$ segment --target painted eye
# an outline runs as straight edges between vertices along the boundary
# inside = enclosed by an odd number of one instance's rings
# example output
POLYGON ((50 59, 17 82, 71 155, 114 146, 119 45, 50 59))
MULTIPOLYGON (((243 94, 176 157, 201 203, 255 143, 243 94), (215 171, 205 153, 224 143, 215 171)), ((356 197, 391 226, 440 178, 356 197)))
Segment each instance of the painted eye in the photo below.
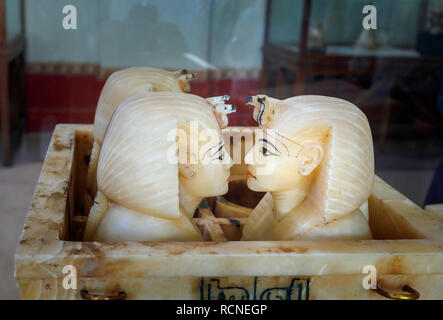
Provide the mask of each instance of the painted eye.
POLYGON ((271 155, 275 156, 276 154, 270 151, 264 146, 262 148, 261 146, 260 152, 265 156, 271 156, 271 155))
POLYGON ((223 160, 224 158, 224 154, 221 154, 218 158, 219 160, 223 160))
POLYGON ((265 156, 269 156, 271 154, 267 148, 263 146, 261 149, 261 153, 265 156))

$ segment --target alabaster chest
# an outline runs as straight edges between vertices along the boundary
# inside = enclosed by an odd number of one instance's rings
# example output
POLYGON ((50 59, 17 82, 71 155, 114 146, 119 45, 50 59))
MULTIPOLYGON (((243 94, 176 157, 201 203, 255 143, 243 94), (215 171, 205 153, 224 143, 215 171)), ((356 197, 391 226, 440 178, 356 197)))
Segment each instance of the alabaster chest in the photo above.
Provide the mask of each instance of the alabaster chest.
MULTIPOLYGON (((90 205, 85 194, 89 159, 93 143, 92 125, 70 125, 60 124, 55 129, 16 252, 15 261, 15 275, 21 299, 93 299, 97 298, 120 299, 287 299, 298 300, 321 299, 375 299, 398 298, 443 299, 443 221, 441 217, 423 210, 386 183, 377 176, 367 204, 367 216, 373 240, 354 240, 240 241, 244 222, 262 194, 250 195, 244 184, 246 173, 244 165, 238 164, 231 169, 232 179, 227 196, 208 199, 205 205, 200 206, 194 217, 194 221, 201 231, 204 241, 192 242, 108 242, 82 241, 90 205), (368 275, 367 266, 376 270, 377 289, 366 288, 363 284, 368 275), (76 287, 65 289, 66 265, 76 272, 76 287)), ((253 127, 228 127, 223 133, 226 141, 245 144, 245 137, 253 132, 253 127)))

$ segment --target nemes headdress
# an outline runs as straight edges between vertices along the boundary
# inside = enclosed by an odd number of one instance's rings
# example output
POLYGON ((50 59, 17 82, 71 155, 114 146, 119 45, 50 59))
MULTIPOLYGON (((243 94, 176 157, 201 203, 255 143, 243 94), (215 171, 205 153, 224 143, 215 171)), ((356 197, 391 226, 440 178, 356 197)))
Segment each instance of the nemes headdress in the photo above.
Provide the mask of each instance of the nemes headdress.
POLYGON ((133 67, 120 70, 115 72, 108 78, 102 91, 98 102, 94 122, 94 126, 93 131, 94 139, 97 143, 101 144, 107 127, 113 113, 119 104, 128 97, 138 94, 163 91, 174 92, 189 92, 189 82, 196 76, 185 69, 173 72, 161 69, 144 67, 133 67))
POLYGON ((168 134, 186 121, 197 121, 199 128, 209 128, 221 133, 218 123, 210 107, 205 99, 191 94, 164 92, 159 92, 134 96, 127 99, 119 106, 113 115, 103 141, 97 168, 97 186, 101 193, 114 202, 133 210, 163 218, 175 218, 179 217, 178 180, 178 164, 169 162, 168 152, 176 151, 176 142, 168 138, 168 134))
POLYGON ((261 127, 274 130, 280 134, 301 144, 306 143, 306 139, 320 140, 324 141, 324 157, 318 170, 318 175, 310 193, 311 198, 328 216, 336 216, 345 215, 359 208, 368 198, 372 190, 374 175, 374 161, 372 135, 367 118, 361 110, 350 102, 337 98, 311 95, 299 96, 281 100, 274 99, 261 95, 250 97, 248 103, 255 105, 254 115, 260 116, 261 127), (308 132, 319 132, 323 137, 309 137, 308 132), (314 128, 322 128, 325 130, 311 130, 314 128))

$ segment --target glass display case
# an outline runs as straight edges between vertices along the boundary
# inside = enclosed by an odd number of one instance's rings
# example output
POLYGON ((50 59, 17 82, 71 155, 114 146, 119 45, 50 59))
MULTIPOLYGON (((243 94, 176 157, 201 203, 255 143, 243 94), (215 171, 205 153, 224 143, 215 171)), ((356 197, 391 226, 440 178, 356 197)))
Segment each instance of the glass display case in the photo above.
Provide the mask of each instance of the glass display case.
MULTIPOLYGON (((417 166, 421 168, 427 160, 436 157, 432 168, 438 166, 441 153, 442 121, 442 40, 442 1, 370 1, 376 13, 376 28, 366 30, 363 26, 364 17, 369 13, 364 8, 368 3, 364 1, 296 1, 270 0, 267 6, 266 29, 263 50, 263 86, 267 88, 277 97, 285 97, 295 94, 320 94, 337 96, 354 102, 364 111, 370 122, 375 140, 379 170, 391 165, 388 155, 394 149, 408 157, 417 159, 417 166)), ((396 164, 398 170, 402 165, 396 164)))
POLYGON ((18 1, 6 0, 6 19, 7 27, 6 25, 7 35, 7 41, 10 42, 22 35, 24 31, 23 29, 22 18, 23 8, 22 10, 23 3, 22 1, 18 1))
MULTIPOLYGON (((380 159, 376 165, 390 167, 395 161, 387 155, 395 149, 406 157, 413 157, 418 171, 426 162, 426 178, 422 182, 427 186, 441 154, 442 121, 441 90, 442 62, 441 1, 408 0, 372 1, 376 16, 373 20, 377 29, 365 30, 362 22, 371 12, 364 13, 365 1, 274 0, 246 1, 146 1, 75 1, 71 4, 76 8, 76 29, 64 29, 62 22, 70 11, 63 12, 64 5, 50 0, 35 2, 29 1, 26 6, 27 36, 27 129, 31 132, 43 132, 52 130, 56 123, 92 123, 100 91, 108 75, 120 68, 131 66, 145 66, 172 69, 186 68, 197 75, 191 86, 191 92, 203 96, 230 94, 234 105, 240 106, 235 114, 231 115, 231 125, 255 125, 248 107, 243 106, 244 98, 259 91, 281 99, 300 94, 318 94, 343 98, 359 106, 369 119, 380 159)), ((415 200, 422 203, 428 189, 424 186, 415 200)))

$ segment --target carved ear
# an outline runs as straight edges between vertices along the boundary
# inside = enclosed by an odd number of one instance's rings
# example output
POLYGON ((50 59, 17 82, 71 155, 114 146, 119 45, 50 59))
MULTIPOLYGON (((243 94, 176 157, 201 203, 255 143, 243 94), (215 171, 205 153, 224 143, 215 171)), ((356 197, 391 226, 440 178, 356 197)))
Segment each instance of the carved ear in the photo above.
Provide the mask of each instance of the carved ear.
POLYGON ((301 175, 306 176, 310 175, 318 166, 321 162, 323 158, 323 154, 324 154, 322 145, 316 144, 311 144, 309 145, 305 145, 301 151, 299 157, 300 157, 301 165, 299 172, 301 175))
POLYGON ((154 90, 154 88, 152 84, 150 83, 149 83, 145 85, 146 91, 151 92, 155 91, 154 90))
MULTIPOLYGON (((179 158, 178 168, 179 170, 179 174, 188 179, 194 177, 197 171, 197 165, 198 161, 197 156, 193 153, 186 151, 183 153, 179 151, 180 157, 179 158)), ((179 146, 179 150, 180 150, 180 144, 179 146)))
POLYGON ((179 164, 178 169, 179 167, 179 174, 188 179, 190 179, 194 177, 196 173, 197 168, 195 164, 179 164))

